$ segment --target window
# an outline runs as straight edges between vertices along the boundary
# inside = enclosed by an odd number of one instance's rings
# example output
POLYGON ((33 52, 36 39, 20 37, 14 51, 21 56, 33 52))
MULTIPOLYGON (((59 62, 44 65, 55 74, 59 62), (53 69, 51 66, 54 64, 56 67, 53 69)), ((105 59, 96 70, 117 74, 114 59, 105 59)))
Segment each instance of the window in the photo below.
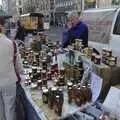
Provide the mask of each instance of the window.
POLYGON ((113 32, 113 34, 120 35, 120 11, 119 13, 116 20, 115 26, 113 32))

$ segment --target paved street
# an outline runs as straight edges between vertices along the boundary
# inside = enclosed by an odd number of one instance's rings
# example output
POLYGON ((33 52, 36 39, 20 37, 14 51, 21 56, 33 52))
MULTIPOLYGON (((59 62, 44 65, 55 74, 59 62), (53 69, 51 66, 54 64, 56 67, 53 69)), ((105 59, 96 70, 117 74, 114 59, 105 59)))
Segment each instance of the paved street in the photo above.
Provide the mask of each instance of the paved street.
POLYGON ((47 34, 50 40, 56 41, 60 41, 62 38, 62 33, 64 29, 61 27, 51 27, 50 30, 46 31, 45 34, 47 34))

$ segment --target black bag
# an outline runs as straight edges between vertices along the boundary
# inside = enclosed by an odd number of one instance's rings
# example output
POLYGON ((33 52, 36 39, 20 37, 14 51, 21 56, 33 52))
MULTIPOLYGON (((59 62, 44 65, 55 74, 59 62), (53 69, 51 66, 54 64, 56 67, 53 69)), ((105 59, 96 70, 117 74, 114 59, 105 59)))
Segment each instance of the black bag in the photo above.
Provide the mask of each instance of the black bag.
POLYGON ((22 92, 22 88, 20 83, 17 83, 16 92, 16 116, 17 120, 27 120, 26 116, 24 103, 24 99, 21 92, 22 92))

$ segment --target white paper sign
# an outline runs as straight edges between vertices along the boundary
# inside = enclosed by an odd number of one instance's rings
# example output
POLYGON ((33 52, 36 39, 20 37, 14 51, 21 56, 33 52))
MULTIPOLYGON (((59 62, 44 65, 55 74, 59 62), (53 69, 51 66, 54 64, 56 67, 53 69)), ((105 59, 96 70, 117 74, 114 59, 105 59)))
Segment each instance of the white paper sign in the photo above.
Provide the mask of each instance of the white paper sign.
POLYGON ((101 91, 103 80, 103 79, 99 77, 99 76, 94 73, 92 73, 91 76, 91 87, 93 96, 92 97, 92 102, 95 102, 99 96, 99 95, 101 91))
POLYGON ((45 22, 44 25, 44 29, 47 30, 51 27, 50 26, 49 22, 45 22))
POLYGON ((104 102, 103 106, 107 108, 114 114, 118 117, 118 120, 120 120, 120 88, 112 87, 111 87, 107 96, 104 102))

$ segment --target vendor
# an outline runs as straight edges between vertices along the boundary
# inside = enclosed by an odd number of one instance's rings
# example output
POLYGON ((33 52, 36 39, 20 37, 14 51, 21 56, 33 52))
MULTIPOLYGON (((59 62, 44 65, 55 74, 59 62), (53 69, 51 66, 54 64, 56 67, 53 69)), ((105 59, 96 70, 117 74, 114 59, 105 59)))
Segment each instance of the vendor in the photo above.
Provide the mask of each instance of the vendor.
POLYGON ((84 47, 87 47, 88 45, 88 28, 86 24, 81 21, 77 13, 75 12, 73 12, 68 15, 68 19, 69 29, 63 33, 62 47, 65 48, 69 45, 75 42, 75 39, 82 39, 82 45, 83 43, 84 47))

